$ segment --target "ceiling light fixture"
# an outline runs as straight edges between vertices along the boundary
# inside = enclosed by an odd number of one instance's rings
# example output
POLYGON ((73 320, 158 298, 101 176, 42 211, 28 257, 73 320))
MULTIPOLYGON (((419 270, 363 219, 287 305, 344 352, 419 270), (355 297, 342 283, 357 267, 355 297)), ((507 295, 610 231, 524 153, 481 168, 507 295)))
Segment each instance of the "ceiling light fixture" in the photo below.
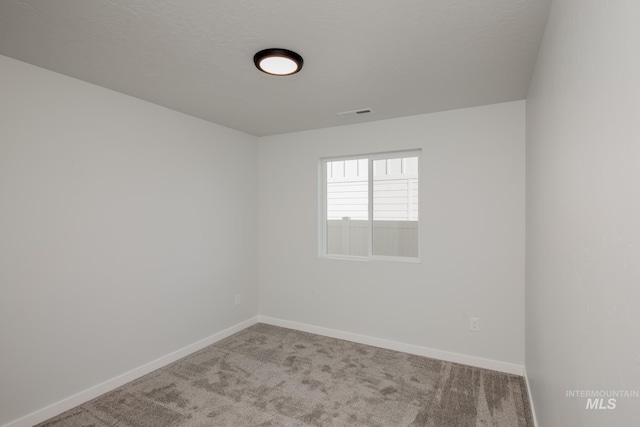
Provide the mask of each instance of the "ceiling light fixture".
POLYGON ((286 76, 294 74, 300 71, 303 65, 303 58, 298 54, 290 50, 279 48, 271 48, 269 49, 262 50, 254 55, 254 65, 261 71, 271 75, 282 76, 286 76))

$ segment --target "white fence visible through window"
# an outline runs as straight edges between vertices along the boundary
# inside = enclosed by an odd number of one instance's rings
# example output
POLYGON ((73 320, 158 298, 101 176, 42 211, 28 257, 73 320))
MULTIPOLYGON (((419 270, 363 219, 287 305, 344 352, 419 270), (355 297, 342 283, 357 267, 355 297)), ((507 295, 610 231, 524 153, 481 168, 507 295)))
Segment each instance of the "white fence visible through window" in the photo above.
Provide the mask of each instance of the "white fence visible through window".
MULTIPOLYGON (((416 257, 418 253, 418 221, 374 221, 373 228, 373 238, 375 242, 374 255, 385 256, 416 257)), ((370 223, 365 220, 352 220, 347 217, 341 220, 327 220, 327 253, 354 256, 367 256, 369 248, 370 223)))

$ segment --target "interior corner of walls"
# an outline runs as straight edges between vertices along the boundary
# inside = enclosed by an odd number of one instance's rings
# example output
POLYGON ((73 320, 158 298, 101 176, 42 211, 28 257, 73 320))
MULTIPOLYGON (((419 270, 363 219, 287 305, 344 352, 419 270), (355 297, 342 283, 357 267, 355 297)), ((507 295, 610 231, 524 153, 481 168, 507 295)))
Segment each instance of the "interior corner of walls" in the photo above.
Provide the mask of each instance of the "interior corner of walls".
POLYGON ((534 398, 533 397, 529 378, 527 374, 526 366, 527 365, 523 366, 523 375, 524 379, 529 400, 532 417, 533 419, 534 427, 538 427, 539 425, 537 421, 534 402, 534 398))
POLYGON ((9 422, 0 427, 29 427, 47 420, 112 390, 163 367, 245 329, 259 322, 259 316, 255 316, 240 322, 212 335, 166 355, 117 376, 43 408, 37 410, 18 419, 9 422))

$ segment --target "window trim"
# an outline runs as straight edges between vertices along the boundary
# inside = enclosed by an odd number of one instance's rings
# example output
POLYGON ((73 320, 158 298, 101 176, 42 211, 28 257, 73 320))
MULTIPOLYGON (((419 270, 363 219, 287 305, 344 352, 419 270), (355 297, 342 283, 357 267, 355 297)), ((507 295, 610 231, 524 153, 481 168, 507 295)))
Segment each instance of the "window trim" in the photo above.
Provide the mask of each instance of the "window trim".
POLYGON ((391 159, 401 157, 418 157, 418 195, 421 190, 421 159, 422 149, 417 149, 411 149, 351 155, 323 157, 319 159, 318 165, 319 173, 318 204, 319 208, 318 217, 318 254, 320 258, 330 259, 364 261, 383 261, 413 263, 421 263, 421 210, 420 206, 422 197, 418 196, 418 215, 417 219, 418 225, 418 253, 416 257, 373 255, 373 177, 374 171, 372 163, 376 160, 391 159), (327 198, 327 162, 362 159, 367 158, 369 171, 367 183, 368 190, 369 246, 367 256, 332 254, 327 253, 327 236, 328 230, 327 211, 328 207, 327 198))

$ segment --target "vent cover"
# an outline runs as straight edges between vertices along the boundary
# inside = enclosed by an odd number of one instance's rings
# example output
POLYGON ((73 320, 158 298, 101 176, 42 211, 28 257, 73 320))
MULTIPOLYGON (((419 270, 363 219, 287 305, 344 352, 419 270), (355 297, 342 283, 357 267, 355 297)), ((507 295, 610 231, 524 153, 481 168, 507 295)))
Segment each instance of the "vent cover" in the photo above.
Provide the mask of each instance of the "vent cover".
POLYGON ((342 118, 346 118, 359 116, 369 114, 374 112, 371 108, 365 108, 363 109, 362 109, 350 111, 338 113, 338 115, 342 118))

